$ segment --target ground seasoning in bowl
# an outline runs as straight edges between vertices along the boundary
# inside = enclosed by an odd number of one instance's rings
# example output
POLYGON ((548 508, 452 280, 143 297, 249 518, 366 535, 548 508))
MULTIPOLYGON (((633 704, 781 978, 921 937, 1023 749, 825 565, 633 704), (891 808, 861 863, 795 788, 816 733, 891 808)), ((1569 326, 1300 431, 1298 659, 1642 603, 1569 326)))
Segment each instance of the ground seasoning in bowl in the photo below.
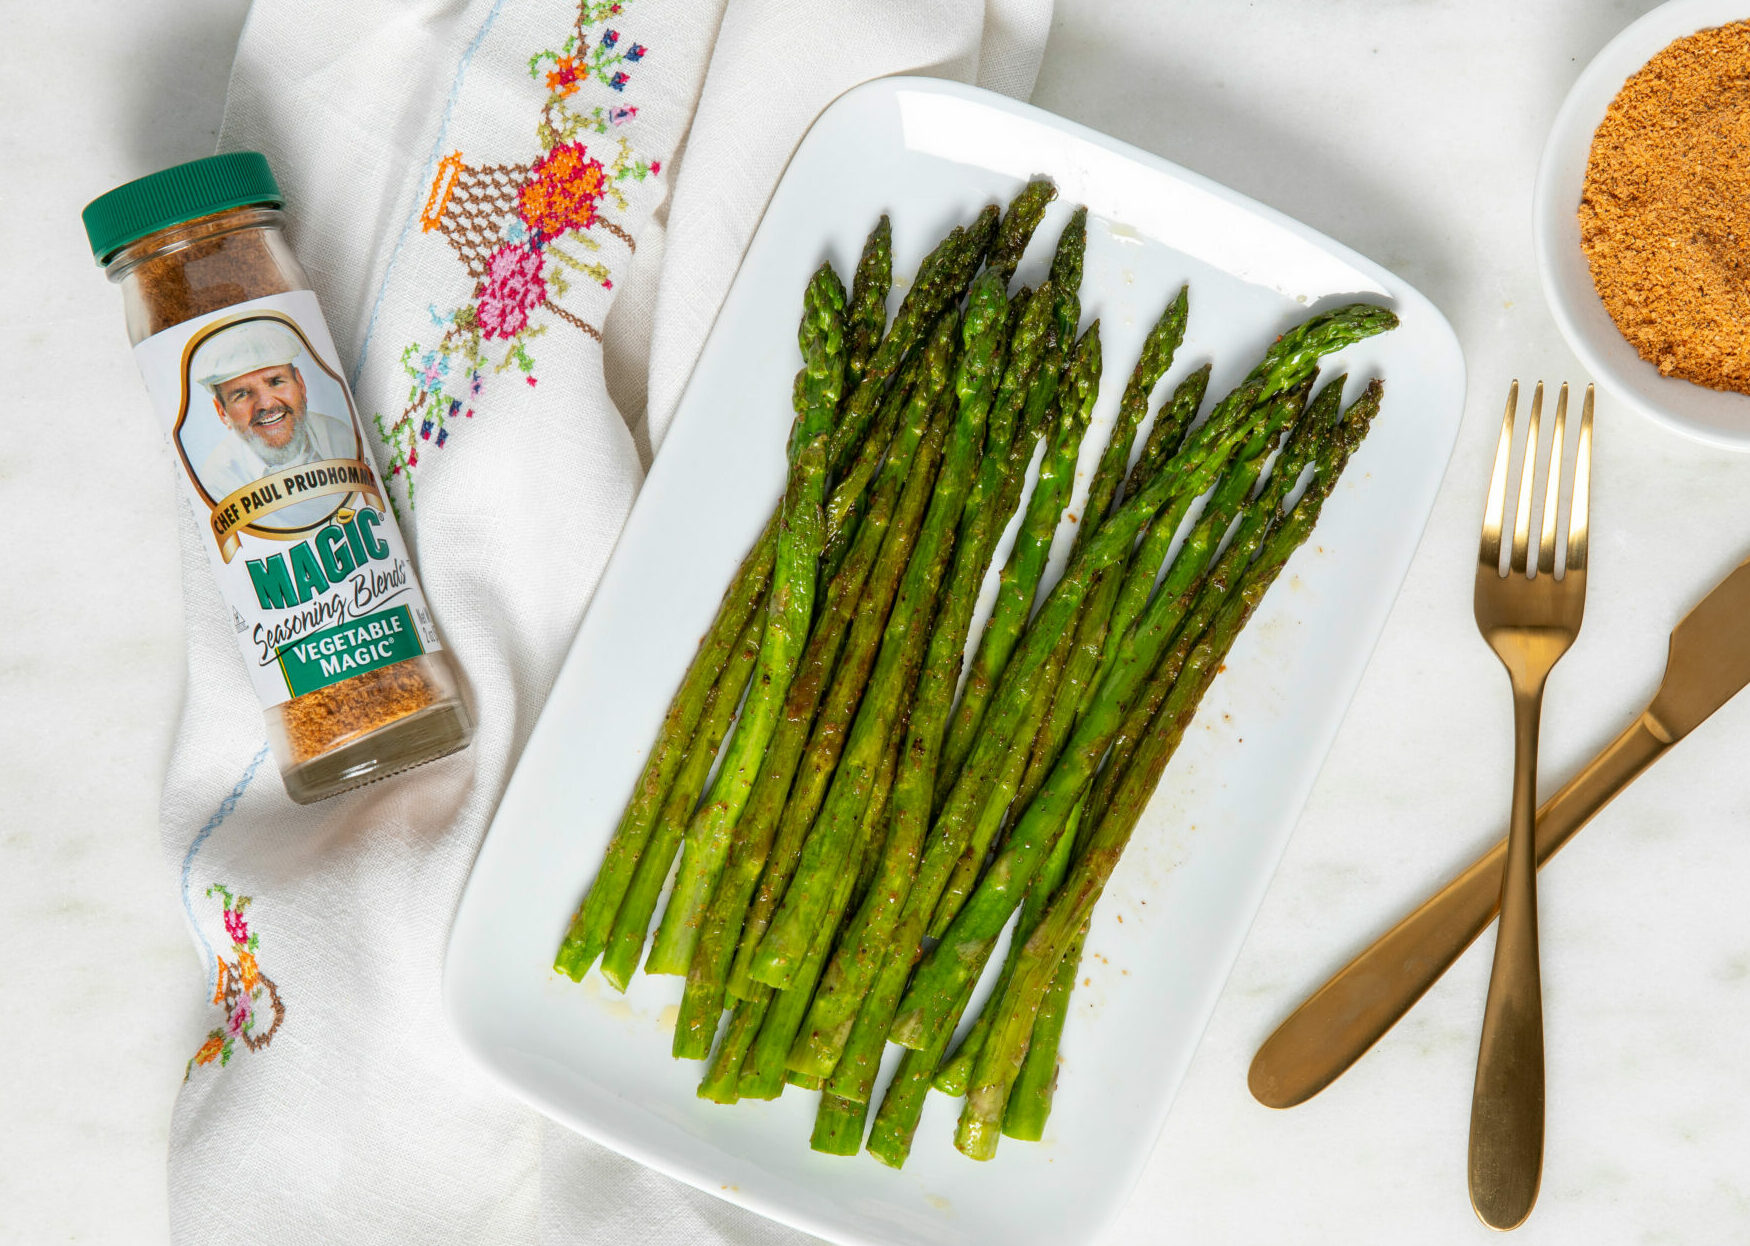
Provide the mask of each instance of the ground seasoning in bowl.
POLYGON ((382 486, 315 296, 283 237, 282 197, 263 156, 232 152, 165 170, 111 191, 85 208, 84 220, 94 253, 123 294, 130 339, 154 405, 163 419, 253 686, 265 710, 268 734, 289 794, 301 803, 321 799, 461 749, 471 738, 472 724, 382 486))
POLYGON ((1629 77, 1611 104, 1592 142, 1579 211, 1581 240, 1598 295, 1619 331, 1660 373, 1716 389, 1750 393, 1750 139, 1750 22, 1737 22, 1675 40, 1629 77))

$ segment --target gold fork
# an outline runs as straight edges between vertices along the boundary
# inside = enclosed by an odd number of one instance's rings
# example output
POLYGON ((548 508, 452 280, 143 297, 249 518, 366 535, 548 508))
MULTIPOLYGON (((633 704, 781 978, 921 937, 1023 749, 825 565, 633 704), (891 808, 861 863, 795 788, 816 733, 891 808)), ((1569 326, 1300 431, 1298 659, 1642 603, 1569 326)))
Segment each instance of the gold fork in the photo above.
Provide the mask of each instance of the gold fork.
POLYGON ((1513 690, 1516 734, 1513 792, 1507 854, 1501 880, 1500 918, 1477 1063, 1469 1137, 1469 1191, 1480 1220, 1501 1231, 1522 1224, 1536 1201, 1541 1178, 1544 1125, 1544 1055, 1537 924, 1534 832, 1537 746, 1542 697, 1549 672, 1577 637, 1584 608, 1593 392, 1587 387, 1569 496, 1570 520, 1563 568, 1557 566, 1557 521, 1566 427, 1567 385, 1559 391, 1549 456, 1538 454, 1543 383, 1534 390, 1521 461, 1508 570, 1500 569, 1513 453, 1518 382, 1510 387, 1482 527, 1474 600, 1479 631, 1507 668, 1513 690), (1533 500, 1540 479, 1545 502, 1533 560, 1533 500))

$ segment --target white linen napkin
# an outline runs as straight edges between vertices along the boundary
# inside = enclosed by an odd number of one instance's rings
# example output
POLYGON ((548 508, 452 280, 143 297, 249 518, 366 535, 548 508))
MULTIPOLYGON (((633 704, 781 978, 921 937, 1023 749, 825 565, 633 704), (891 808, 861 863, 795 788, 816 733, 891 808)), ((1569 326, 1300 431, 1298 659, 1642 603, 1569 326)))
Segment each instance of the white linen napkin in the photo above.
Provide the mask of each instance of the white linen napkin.
POLYGON ((190 680, 163 805, 163 840, 201 957, 212 1030, 196 1039, 173 1121, 169 1170, 172 1231, 178 1243, 564 1243, 797 1242, 802 1236, 665 1179, 559 1128, 495 1090, 452 1041, 442 1016, 439 981, 448 926, 479 843, 769 195, 807 125, 837 94, 869 78, 905 71, 951 77, 1026 96, 1049 26, 1050 0, 888 0, 819 4, 754 0, 256 0, 235 61, 220 148, 265 151, 286 193, 291 235, 347 362, 440 626, 467 679, 480 730, 468 752, 314 807, 289 802, 266 754, 261 720, 192 525, 183 541, 190 680))

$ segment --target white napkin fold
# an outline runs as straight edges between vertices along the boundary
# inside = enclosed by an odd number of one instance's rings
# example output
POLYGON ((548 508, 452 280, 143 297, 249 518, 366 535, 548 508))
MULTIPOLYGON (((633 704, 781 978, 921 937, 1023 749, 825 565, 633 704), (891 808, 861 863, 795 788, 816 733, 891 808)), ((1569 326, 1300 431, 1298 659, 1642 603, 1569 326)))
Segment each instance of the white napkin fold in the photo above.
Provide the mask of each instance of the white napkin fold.
POLYGON ((280 787, 207 563, 186 525, 183 546, 191 677, 163 804, 163 838, 201 957, 212 1030, 197 1037, 173 1123, 169 1171, 172 1235, 180 1243, 794 1242, 801 1236, 659 1176, 587 1142, 501 1095, 455 1046, 441 1014, 440 973, 449 923, 480 840, 769 195, 808 123, 839 93, 869 78, 905 71, 951 77, 1026 96, 1050 25, 1050 0, 888 0, 817 4, 756 0, 426 0, 255 0, 233 72, 220 148, 264 150, 286 191, 291 239, 317 290, 376 438, 432 607, 468 682, 480 732, 467 753, 314 807, 293 806, 280 787))

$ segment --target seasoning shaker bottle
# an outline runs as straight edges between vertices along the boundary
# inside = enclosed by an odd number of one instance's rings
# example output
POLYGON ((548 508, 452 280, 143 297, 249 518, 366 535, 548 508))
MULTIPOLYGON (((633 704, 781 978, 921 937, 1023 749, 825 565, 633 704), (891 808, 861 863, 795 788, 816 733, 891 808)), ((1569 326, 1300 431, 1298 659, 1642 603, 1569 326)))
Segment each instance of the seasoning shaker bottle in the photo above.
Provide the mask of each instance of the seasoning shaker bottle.
POLYGON ((367 444, 318 302, 283 236, 282 196, 264 155, 238 151, 178 165, 121 186, 88 204, 82 216, 96 259, 123 294, 128 333, 151 399, 165 426, 252 684, 264 708, 268 737, 290 797, 308 804, 464 748, 473 726, 367 444))

